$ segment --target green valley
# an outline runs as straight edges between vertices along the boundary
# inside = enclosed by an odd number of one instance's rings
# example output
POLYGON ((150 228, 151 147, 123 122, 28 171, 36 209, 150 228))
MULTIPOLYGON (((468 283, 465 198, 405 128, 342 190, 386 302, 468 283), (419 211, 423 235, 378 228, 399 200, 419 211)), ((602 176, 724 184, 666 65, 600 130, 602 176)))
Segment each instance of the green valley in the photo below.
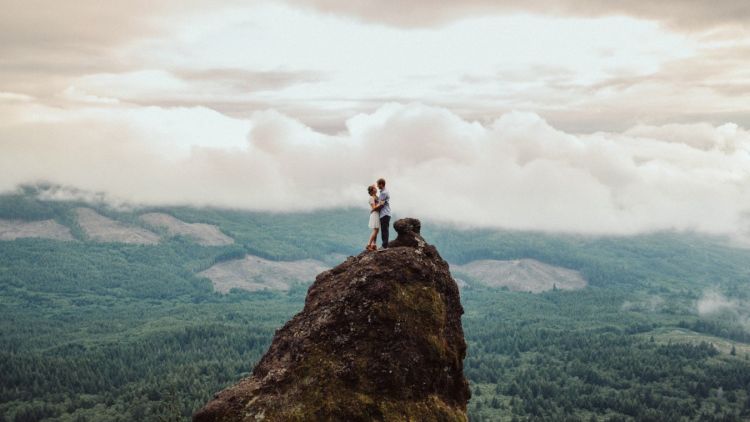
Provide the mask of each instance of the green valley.
MULTIPOLYGON (((252 256, 275 262, 310 260, 330 267, 349 255, 359 253, 367 240, 366 212, 354 208, 299 213, 273 213, 181 207, 115 208, 102 203, 40 200, 36 188, 0 197, 0 219, 15 230, 0 246, 0 421, 82 421, 185 420, 217 391, 246 375, 268 346, 275 330, 302 308, 309 280, 287 281, 282 290, 216 292, 210 280, 197 274, 217 264, 252 256), (218 241, 202 244, 189 235, 152 225, 140 217, 147 213, 163 213, 189 225, 198 223, 218 241), (29 229, 17 222, 51 220, 57 224, 34 225, 35 236, 51 227, 57 238, 25 237, 29 229), (96 233, 81 223, 79 208, 98 224, 96 233), (105 237, 116 232, 120 241, 105 237)), ((556 287, 536 294, 466 279, 461 292, 465 312, 463 323, 469 352, 464 365, 473 396, 468 408, 471 421, 738 421, 750 419, 750 252, 722 239, 690 233, 665 232, 632 236, 592 236, 459 228, 423 220, 423 234, 452 265, 463 266, 479 260, 530 260, 581 274, 587 286, 570 291, 556 287)))

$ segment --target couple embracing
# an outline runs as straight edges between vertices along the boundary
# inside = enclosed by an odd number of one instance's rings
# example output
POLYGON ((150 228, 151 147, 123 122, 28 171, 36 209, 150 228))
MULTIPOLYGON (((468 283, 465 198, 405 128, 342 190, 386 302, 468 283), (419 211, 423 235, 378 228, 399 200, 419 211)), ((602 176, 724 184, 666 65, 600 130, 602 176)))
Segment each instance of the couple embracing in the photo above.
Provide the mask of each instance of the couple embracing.
POLYGON ((368 227, 372 229, 372 232, 365 250, 377 250, 376 242, 378 231, 381 232, 382 247, 387 249, 389 237, 389 228, 391 213, 389 202, 390 198, 389 192, 386 188, 386 182, 383 178, 379 178, 375 185, 368 186, 369 202, 371 211, 368 227))

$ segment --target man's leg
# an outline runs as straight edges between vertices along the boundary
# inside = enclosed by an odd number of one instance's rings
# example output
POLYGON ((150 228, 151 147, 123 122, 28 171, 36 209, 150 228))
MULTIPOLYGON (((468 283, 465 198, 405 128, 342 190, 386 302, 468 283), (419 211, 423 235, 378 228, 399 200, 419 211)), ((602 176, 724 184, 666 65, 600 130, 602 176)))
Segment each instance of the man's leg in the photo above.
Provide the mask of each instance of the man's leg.
POLYGON ((381 232, 382 248, 388 248, 389 234, 389 227, 390 217, 391 216, 387 215, 380 218, 381 228, 381 232))

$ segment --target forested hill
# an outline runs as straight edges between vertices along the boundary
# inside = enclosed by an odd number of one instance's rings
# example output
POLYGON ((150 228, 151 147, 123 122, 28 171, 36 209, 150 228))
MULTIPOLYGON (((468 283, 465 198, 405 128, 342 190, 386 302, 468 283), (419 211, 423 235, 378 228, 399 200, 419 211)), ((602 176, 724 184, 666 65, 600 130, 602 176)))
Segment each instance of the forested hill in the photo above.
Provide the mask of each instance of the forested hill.
MULTIPOLYGON (((217 391, 239 380, 267 348, 274 331, 301 308, 309 280, 287 281, 288 290, 218 293, 210 280, 199 274, 217 264, 252 256, 275 265, 313 260, 319 265, 334 266, 366 244, 366 210, 330 210, 299 214, 279 214, 181 207, 124 209, 89 202, 37 200, 38 190, 30 189, 0 198, 0 331, 0 420, 157 420, 186 418, 217 391), (54 238, 27 237, 41 233, 54 238)), ((747 420, 750 416, 750 326, 750 251, 734 247, 722 239, 687 233, 660 233, 628 237, 596 237, 523 232, 458 229, 424 222, 424 234, 450 264, 528 259, 581 273, 588 286, 577 290, 554 289, 538 294, 488 287, 467 277, 460 296, 466 311, 463 320, 468 347, 465 369, 473 394, 468 410, 471 420, 747 420)))

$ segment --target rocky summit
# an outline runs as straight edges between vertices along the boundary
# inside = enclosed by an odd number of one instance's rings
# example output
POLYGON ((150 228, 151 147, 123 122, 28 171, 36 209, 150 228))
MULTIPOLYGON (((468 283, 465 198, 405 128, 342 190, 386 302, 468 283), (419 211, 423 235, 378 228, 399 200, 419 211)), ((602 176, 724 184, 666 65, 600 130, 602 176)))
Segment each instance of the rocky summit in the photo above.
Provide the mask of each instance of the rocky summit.
POLYGON ((466 406, 470 393, 462 371, 466 347, 461 323, 462 307, 457 286, 449 271, 449 267, 435 248, 421 237, 419 219, 401 219, 393 224, 398 236, 388 249, 362 253, 319 275, 309 289, 303 310, 277 331, 269 349, 248 377, 220 392, 192 416, 194 421, 467 421, 466 406))

